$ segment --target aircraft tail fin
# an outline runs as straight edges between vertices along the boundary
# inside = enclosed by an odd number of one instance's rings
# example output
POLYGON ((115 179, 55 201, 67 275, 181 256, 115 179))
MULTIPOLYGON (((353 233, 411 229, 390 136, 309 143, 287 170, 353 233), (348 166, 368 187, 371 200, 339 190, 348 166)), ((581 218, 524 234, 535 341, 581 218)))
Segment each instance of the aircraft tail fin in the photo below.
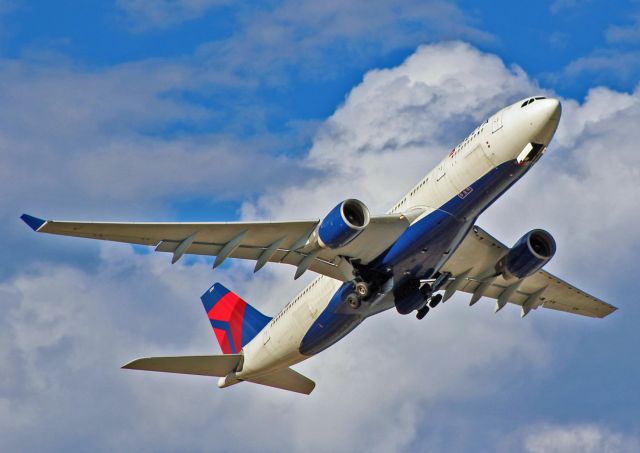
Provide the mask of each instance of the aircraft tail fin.
POLYGON ((272 318, 263 314, 219 283, 216 283, 201 296, 201 300, 212 326, 220 347, 224 354, 238 354, 244 346, 256 336, 269 322, 272 318))

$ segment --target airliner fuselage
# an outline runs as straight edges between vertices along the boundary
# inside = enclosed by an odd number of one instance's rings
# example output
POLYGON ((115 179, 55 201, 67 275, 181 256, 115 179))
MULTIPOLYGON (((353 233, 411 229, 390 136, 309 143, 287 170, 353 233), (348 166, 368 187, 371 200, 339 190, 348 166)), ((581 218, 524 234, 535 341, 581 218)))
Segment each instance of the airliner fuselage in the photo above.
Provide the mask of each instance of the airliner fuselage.
POLYGON ((354 282, 343 283, 324 276, 318 277, 285 307, 243 350, 244 358, 242 369, 232 376, 219 380, 222 386, 276 369, 293 365, 327 348, 342 338, 368 317, 394 307, 404 315, 418 309, 425 304, 424 292, 419 290, 420 283, 434 278, 474 224, 479 215, 534 165, 546 149, 558 126, 561 110, 559 100, 537 97, 520 101, 499 111, 479 126, 396 204, 389 212, 415 213, 410 226, 392 246, 371 263, 359 270, 360 274, 375 282, 375 293, 354 309, 348 302, 348 295, 354 292, 354 282))
POLYGON ((509 303, 521 306, 521 316, 541 307, 592 317, 605 317, 617 309, 542 269, 557 251, 554 238, 542 229, 531 230, 509 248, 475 225, 477 217, 529 170, 544 153, 557 128, 561 113, 560 101, 539 96, 522 100, 497 112, 481 124, 385 214, 373 216, 362 202, 351 198, 339 203, 323 219, 242 222, 86 222, 45 220, 25 214, 21 218, 37 232, 154 246, 156 251, 173 253, 172 264, 186 254, 215 256, 214 269, 230 257, 255 261, 255 272, 270 262, 295 265, 295 279, 308 270, 321 274, 271 319, 217 282, 200 298, 224 355, 138 358, 123 368, 220 377, 218 385, 223 388, 244 381, 309 394, 316 384, 289 367, 330 347, 358 326, 366 318, 394 307, 402 315, 415 312, 419 320, 459 290, 471 294, 470 306, 483 297, 496 299, 496 312, 509 303))

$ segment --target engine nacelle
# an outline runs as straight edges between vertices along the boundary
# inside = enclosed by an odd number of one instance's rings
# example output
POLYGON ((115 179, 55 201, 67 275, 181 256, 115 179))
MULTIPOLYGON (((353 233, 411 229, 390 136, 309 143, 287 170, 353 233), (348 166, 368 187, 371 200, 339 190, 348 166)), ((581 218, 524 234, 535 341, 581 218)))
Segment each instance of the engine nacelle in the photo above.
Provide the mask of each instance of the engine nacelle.
POLYGON ((355 238, 368 226, 370 219, 369 211, 365 204, 356 199, 347 199, 333 208, 321 222, 317 230, 317 242, 320 247, 334 249, 342 247, 346 245, 355 238))
POLYGON ((556 249, 556 244, 551 234, 541 229, 536 229, 529 232, 517 241, 507 254, 500 259, 496 266, 496 271, 501 274, 507 279, 514 278, 523 279, 533 274, 539 270, 554 256, 556 249))

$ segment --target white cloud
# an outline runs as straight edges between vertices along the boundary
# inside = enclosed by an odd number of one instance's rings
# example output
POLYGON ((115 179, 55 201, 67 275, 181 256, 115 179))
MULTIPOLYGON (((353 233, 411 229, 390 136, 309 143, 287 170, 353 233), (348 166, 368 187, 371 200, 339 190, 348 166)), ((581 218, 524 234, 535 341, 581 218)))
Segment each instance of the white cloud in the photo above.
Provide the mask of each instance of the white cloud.
POLYGON ((606 40, 612 43, 625 42, 640 42, 640 13, 636 12, 633 16, 633 23, 630 25, 611 25, 606 31, 606 40))
MULTIPOLYGON (((49 425, 48 445, 60 445, 69 424, 78 426, 77 433, 105 446, 129 449, 204 449, 222 445, 239 449, 278 450, 296 448, 315 451, 348 450, 361 446, 378 451, 398 450, 410 445, 420 426, 420 411, 439 401, 479 397, 495 388, 497 365, 508 361, 512 367, 539 367, 545 363, 545 342, 528 325, 512 324, 513 319, 486 317, 454 302, 435 314, 429 329, 412 318, 400 317, 390 312, 370 321, 336 347, 300 368, 318 381, 318 388, 308 400, 247 385, 219 392, 213 382, 183 378, 134 375, 116 370, 115 366, 137 355, 184 353, 198 353, 214 341, 196 300, 212 279, 207 265, 171 268, 164 257, 134 255, 121 246, 107 246, 95 274, 57 267, 19 276, 3 286, 13 302, 5 330, 16 339, 5 343, 3 355, 17 357, 15 370, 22 370, 9 385, 4 418, 11 418, 12 407, 21 402, 21 425, 14 424, 15 434, 3 440, 8 447, 25 441, 29 432, 42 423, 41 414, 54 414, 62 423, 49 425), (101 420, 102 433, 82 423, 77 414, 82 414, 82 420, 101 420), (248 424, 257 433, 253 439, 237 439, 248 424), (115 421, 110 405, 116 400, 123 410, 115 421), (92 394, 101 384, 109 390, 106 396, 92 394), (209 430, 198 436, 184 436, 205 426, 209 430), (129 436, 126 426, 135 426, 139 436, 129 436), (43 351, 50 352, 50 360, 42 362, 43 351), (26 385, 25 393, 16 400, 21 385, 26 385), (60 368, 60 363, 74 364, 72 369, 60 368), (395 414, 391 420, 379 414, 395 414)), ((499 100, 529 83, 523 74, 506 69, 495 57, 487 57, 461 43, 425 48, 398 70, 372 72, 332 119, 310 153, 309 164, 315 171, 333 170, 340 154, 356 161, 365 156, 362 176, 353 161, 336 179, 326 178, 293 190, 318 201, 317 210, 340 196, 334 188, 325 192, 325 184, 336 184, 340 176, 360 175, 352 182, 355 192, 367 190, 371 198, 380 195, 379 205, 394 197, 363 181, 381 169, 375 157, 397 165, 421 155, 421 143, 441 152, 439 139, 421 131, 423 124, 461 119, 470 125, 487 112, 484 107, 469 114, 464 105, 478 104, 474 93, 487 84, 474 73, 475 64, 486 68, 500 82, 488 95, 499 100), (374 104, 384 104, 384 93, 395 86, 397 90, 388 92, 388 114, 412 118, 410 110, 419 114, 402 129, 402 121, 388 123, 391 130, 370 140, 361 127, 377 128, 374 104), (413 88, 419 96, 407 107, 405 89, 413 88), (429 113, 427 107, 435 98, 443 101, 437 112, 429 113), (345 141, 341 148, 331 151, 331 136, 345 141), (357 113, 366 106, 370 121, 357 113), (462 104, 450 100, 451 89, 462 104), (416 74, 423 74, 420 80, 410 81, 416 74), (396 135, 397 145, 387 143, 396 135), (356 130, 353 138, 346 125, 356 130)), ((290 269, 267 269, 250 282, 242 266, 216 275, 255 304, 270 314, 295 293, 290 269)), ((296 209, 293 197, 282 199, 282 209, 267 210, 268 203, 261 203, 261 216, 285 217, 296 209)), ((402 188, 404 175, 399 171, 393 183, 402 188)), ((38 450, 37 438, 26 444, 38 450)))
POLYGON ((323 212, 342 199, 354 196, 361 198, 377 212, 384 211, 447 153, 449 149, 497 108, 539 89, 518 67, 508 68, 496 57, 484 54, 463 43, 449 43, 422 47, 400 66, 386 70, 373 70, 366 75, 362 84, 353 89, 342 106, 329 118, 316 137, 306 162, 309 167, 322 172, 318 178, 309 180, 307 184, 267 193, 257 203, 245 206, 245 217, 260 215, 290 215, 307 216, 323 212))
POLYGON ((222 6, 231 3, 229 0, 117 0, 117 5, 126 15, 135 30, 143 31, 150 28, 166 28, 189 20, 196 19, 213 8, 222 6))
POLYGON ((206 133, 208 124, 218 119, 219 113, 190 101, 184 94, 203 89, 196 70, 184 61, 148 60, 95 70, 78 67, 60 57, 50 57, 46 60, 30 61, 0 60, 0 103, 11 107, 0 110, 0 187, 5 194, 10 191, 24 195, 36 194, 50 205, 57 199, 68 198, 84 205, 83 210, 100 202, 115 203, 111 206, 128 212, 133 206, 133 198, 137 209, 171 194, 186 196, 205 193, 212 198, 251 192, 260 185, 295 165, 295 159, 275 155, 285 142, 266 133, 240 140, 231 135, 206 133), (186 127, 187 133, 171 133, 175 125, 186 127), (245 168, 253 164, 263 171, 246 173, 245 168), (189 133, 189 127, 194 127, 199 132, 189 133), (245 184, 231 184, 241 178, 245 184), (117 203, 132 205, 118 207, 117 203))
POLYGON ((640 68, 640 52, 632 50, 627 51, 615 50, 610 49, 595 52, 591 54, 577 59, 568 64, 563 70, 561 75, 556 77, 565 77, 574 78, 586 74, 590 75, 594 83, 602 83, 607 80, 613 80, 619 82, 632 82, 636 80, 637 73, 640 68))
MULTIPOLYGON (((310 57, 309 52, 305 54, 299 51, 319 50, 330 44, 338 44, 334 50, 348 47, 354 58, 371 46, 384 51, 413 45, 428 38, 461 38, 485 41, 494 39, 491 35, 474 27, 472 22, 462 10, 450 2, 442 0, 416 1, 399 3, 387 0, 341 2, 337 1, 314 2, 310 0, 298 1, 285 0, 265 2, 259 10, 246 8, 244 4, 223 0, 118 0, 117 4, 137 32, 170 27, 202 16, 217 7, 226 6, 230 20, 237 20, 239 24, 238 31, 227 40, 213 43, 208 47, 211 51, 223 50, 227 60, 231 59, 239 66, 249 68, 268 63, 266 59, 283 58, 300 60, 300 55, 304 55, 303 60, 310 57)), ((217 64, 230 62, 220 59, 217 64)))
POLYGON ((563 104, 563 117, 557 134, 548 152, 537 167, 511 190, 507 196, 497 202, 481 219, 482 224, 503 232, 503 239, 514 242, 520 233, 534 226, 544 227, 553 233, 559 243, 558 253, 548 268, 568 276, 574 275, 579 279, 576 283, 587 282, 584 289, 597 292, 598 287, 607 288, 606 282, 618 278, 616 267, 605 263, 624 262, 636 254, 640 236, 635 226, 640 219, 636 207, 640 192, 636 182, 639 176, 640 156, 637 152, 638 132, 636 125, 640 119, 640 89, 630 93, 621 93, 605 88, 598 88, 590 91, 583 104, 567 99, 563 104), (519 211, 518 216, 513 216, 514 206, 528 205, 529 209, 519 211), (509 219, 509 227, 505 229, 505 219, 509 219))
MULTIPOLYGON (((59 259, 96 257, 97 249, 59 240, 37 242, 18 218, 24 212, 43 217, 61 219, 148 220, 170 220, 184 205, 199 203, 201 213, 216 206, 212 218, 221 218, 218 202, 250 197, 266 184, 279 184, 287 173, 289 181, 306 177, 307 172, 282 150, 297 146, 295 126, 277 137, 261 130, 249 138, 233 136, 237 118, 244 115, 202 106, 189 95, 202 88, 192 65, 182 61, 148 60, 102 68, 84 68, 56 54, 12 60, 0 60, 0 103, 5 106, 0 112, 0 217, 6 246, 0 272, 13 275, 35 254, 45 259, 54 255, 59 259), (222 117, 228 127, 224 134, 212 132, 222 117)), ((236 205, 233 201, 226 209, 234 217, 236 205)), ((259 118, 246 117, 259 130, 259 118)))
POLYGON ((607 429, 600 426, 587 424, 583 425, 565 426, 543 425, 530 429, 530 433, 525 436, 523 443, 524 450, 528 453, 628 453, 640 451, 640 439, 607 429))
MULTIPOLYGON (((522 321, 513 306, 494 316, 492 304, 482 302, 470 309, 466 297, 455 297, 420 322, 391 311, 368 320, 339 344, 297 367, 319 383, 309 398, 243 384, 221 392, 210 379, 119 371, 117 367, 131 358, 145 355, 210 353, 218 350, 197 298, 216 278, 271 315, 303 284, 292 280, 293 268, 269 266, 254 277, 243 263, 213 273, 204 260, 188 267, 168 265, 168 256, 136 255, 123 245, 104 245, 98 269, 29 266, 0 287, 5 307, 0 323, 0 359, 14 366, 0 377, 0 424, 10 428, 0 439, 0 450, 62 449, 76 441, 93 450, 209 450, 401 451, 438 445, 438 440, 422 434, 465 420, 464 405, 474 401, 490 402, 524 371, 530 380, 547 375, 554 360, 551 337, 534 314, 522 321), (458 404, 447 421, 439 417, 438 407, 458 404), (33 436, 34 430, 46 430, 43 435, 33 436)), ((498 59, 459 42, 424 46, 397 68, 369 72, 320 130, 303 165, 318 176, 291 185, 284 191, 272 187, 254 203, 245 203, 244 217, 278 218, 319 216, 341 199, 358 195, 378 213, 386 209, 471 129, 493 111, 518 98, 540 90, 518 67, 508 68, 498 59)), ((560 269, 588 271, 581 248, 596 240, 611 244, 621 237, 636 240, 634 212, 621 212, 622 219, 607 219, 605 235, 597 206, 606 205, 610 190, 629 190, 636 201, 637 159, 631 148, 637 141, 638 93, 626 94, 604 89, 594 90, 583 104, 565 100, 565 124, 548 154, 532 172, 481 219, 503 238, 515 238, 531 227, 553 225, 561 246, 560 269), (593 188, 588 197, 578 197, 585 187, 593 188), (611 159, 598 158, 605 151, 611 159)), ((603 280, 614 271, 595 265, 603 280)), ((77 187, 90 193, 90 183, 83 179, 77 187)), ((569 331, 563 332, 562 342, 576 341, 569 331)), ((487 428, 478 416, 478 430, 487 428)), ((138 169, 143 158, 131 160, 138 169)))
POLYGON ((347 68, 364 66, 375 56, 384 55, 393 51, 413 48, 420 43, 439 38, 451 39, 455 38, 486 42, 495 38, 471 25, 473 21, 454 4, 440 0, 397 2, 387 0, 329 1, 319 2, 311 0, 297 1, 287 0, 273 3, 259 11, 238 10, 239 30, 227 39, 213 41, 201 46, 197 52, 200 62, 209 62, 209 77, 233 83, 284 86, 290 79, 301 75, 305 78, 330 79, 347 68), (328 63, 340 61, 339 65, 328 63))
POLYGON ((28 61, 5 60, 0 62, 0 102, 7 107, 0 111, 0 187, 3 201, 0 216, 5 221, 16 218, 24 210, 39 210, 42 215, 91 215, 104 216, 108 210, 117 216, 126 214, 147 217, 153 208, 158 211, 170 196, 189 197, 204 195, 219 199, 250 193, 282 172, 295 166, 295 160, 283 156, 274 158, 273 148, 280 148, 280 142, 266 135, 241 141, 231 136, 208 134, 176 134, 170 139, 164 132, 175 124, 197 127, 215 119, 211 111, 183 99, 180 94, 195 88, 193 68, 185 64, 151 60, 96 70, 81 68, 59 57, 50 57, 46 60, 28 61), (259 165, 263 171, 246 174, 247 165, 259 165), (244 184, 234 184, 241 178, 244 184))
POLYGON ((164 451, 247 450, 276 451, 299 449, 310 451, 352 451, 355 447, 375 451, 398 451, 410 444, 420 426, 420 412, 438 402, 463 400, 492 393, 500 384, 495 365, 508 362, 511 368, 543 366, 545 342, 526 325, 513 326, 516 319, 488 317, 453 301, 446 311, 435 313, 429 325, 389 313, 370 320, 344 342, 299 368, 319 382, 314 394, 307 398, 245 384, 223 391, 216 388, 214 379, 119 371, 118 366, 137 356, 217 353, 215 341, 198 298, 214 276, 271 315, 292 293, 291 275, 266 273, 249 282, 241 266, 214 273, 204 263, 189 267, 169 265, 167 256, 142 256, 131 253, 125 246, 103 246, 102 262, 96 274, 65 267, 34 269, 0 286, 5 308, 1 322, 0 357, 12 364, 9 374, 3 372, 0 396, 0 421, 9 431, 0 438, 1 450, 58 450, 83 439, 93 451, 132 450, 164 451), (249 426, 253 435, 244 435, 249 426), (35 431, 47 435, 32 436, 35 431))
MULTIPOLYGON (((640 66, 640 53, 634 44, 640 43, 640 14, 637 10, 629 12, 625 17, 627 24, 609 25, 604 32, 604 37, 608 45, 594 49, 586 54, 569 62, 560 72, 543 74, 544 79, 558 86, 569 87, 572 82, 579 78, 587 80, 590 86, 605 85, 612 86, 622 86, 628 89, 637 83, 640 66)), ((551 12, 570 12, 565 10, 571 8, 588 8, 588 1, 558 0, 551 5, 551 12)), ((562 33, 558 32, 551 35, 550 42, 556 47, 562 48, 570 39, 562 33)))

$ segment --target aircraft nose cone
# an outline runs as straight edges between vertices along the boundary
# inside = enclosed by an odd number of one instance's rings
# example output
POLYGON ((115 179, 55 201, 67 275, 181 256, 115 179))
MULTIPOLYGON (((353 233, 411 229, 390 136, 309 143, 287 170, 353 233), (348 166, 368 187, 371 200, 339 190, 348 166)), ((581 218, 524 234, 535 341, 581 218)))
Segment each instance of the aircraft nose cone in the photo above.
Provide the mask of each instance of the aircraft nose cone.
POLYGON ((539 112, 537 116, 539 129, 536 134, 533 140, 535 142, 547 145, 551 140, 557 129, 561 115, 561 104, 559 100, 551 98, 552 99, 546 99, 536 100, 537 108, 539 112))
POLYGON ((554 121, 558 122, 560 118, 561 114, 561 110, 562 110, 560 101, 556 99, 548 99, 542 100, 546 104, 544 108, 547 109, 548 121, 554 121))

